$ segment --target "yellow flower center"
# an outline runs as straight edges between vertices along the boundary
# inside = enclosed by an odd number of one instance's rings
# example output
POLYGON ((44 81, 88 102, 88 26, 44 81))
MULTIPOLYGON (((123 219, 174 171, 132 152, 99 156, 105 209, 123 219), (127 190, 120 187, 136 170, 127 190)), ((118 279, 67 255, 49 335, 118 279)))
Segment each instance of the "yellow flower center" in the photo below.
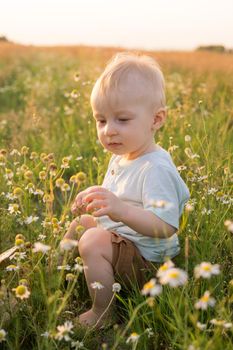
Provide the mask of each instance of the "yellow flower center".
POLYGON ((139 335, 135 332, 134 332, 130 335, 133 337, 137 337, 139 335))
POLYGON ((21 285, 17 287, 16 290, 16 294, 20 295, 21 296, 25 294, 26 292, 26 287, 23 285, 21 285))
POLYGON ((206 266, 203 266, 203 270, 208 271, 212 270, 210 269, 212 268, 208 265, 204 265, 206 266))
POLYGON ((144 286, 143 289, 147 290, 153 288, 154 284, 152 281, 147 282, 144 286))
POLYGON ((204 295, 201 299, 201 301, 206 303, 207 301, 208 303, 209 297, 208 295, 204 295))
POLYGON ((169 274, 170 278, 173 278, 174 279, 178 277, 179 276, 179 272, 175 271, 174 271, 169 274))
POLYGON ((164 271, 168 269, 168 266, 164 264, 164 266, 163 264, 160 268, 161 271, 164 271))

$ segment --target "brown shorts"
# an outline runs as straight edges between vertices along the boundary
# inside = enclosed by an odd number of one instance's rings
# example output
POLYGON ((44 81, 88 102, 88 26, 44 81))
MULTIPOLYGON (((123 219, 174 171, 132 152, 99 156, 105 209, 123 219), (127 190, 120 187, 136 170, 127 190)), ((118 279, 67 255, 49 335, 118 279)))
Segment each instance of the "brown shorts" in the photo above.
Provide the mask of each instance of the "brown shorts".
POLYGON ((146 282, 148 282, 149 275, 155 276, 157 270, 156 266, 162 265, 161 264, 148 261, 141 255, 138 249, 134 244, 134 243, 126 238, 121 236, 115 232, 111 231, 112 236, 113 256, 113 260, 112 262, 115 278, 120 284, 130 287, 136 283, 140 289, 141 289, 146 282))

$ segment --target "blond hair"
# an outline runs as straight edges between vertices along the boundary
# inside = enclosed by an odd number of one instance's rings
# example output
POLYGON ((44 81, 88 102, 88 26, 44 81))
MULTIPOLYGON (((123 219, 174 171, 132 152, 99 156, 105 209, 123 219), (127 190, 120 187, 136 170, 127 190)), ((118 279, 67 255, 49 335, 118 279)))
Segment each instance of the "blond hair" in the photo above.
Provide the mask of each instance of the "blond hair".
POLYGON ((93 88, 91 96, 91 103, 93 102, 94 96, 94 90, 97 95, 106 96, 108 92, 113 90, 118 91, 122 82, 132 73, 136 73, 138 78, 145 84, 145 95, 150 98, 152 105, 157 108, 165 108, 166 101, 165 96, 165 88, 164 77, 162 72, 158 64, 152 57, 142 54, 142 55, 129 52, 121 52, 114 55, 107 65, 103 72, 97 80, 93 88))

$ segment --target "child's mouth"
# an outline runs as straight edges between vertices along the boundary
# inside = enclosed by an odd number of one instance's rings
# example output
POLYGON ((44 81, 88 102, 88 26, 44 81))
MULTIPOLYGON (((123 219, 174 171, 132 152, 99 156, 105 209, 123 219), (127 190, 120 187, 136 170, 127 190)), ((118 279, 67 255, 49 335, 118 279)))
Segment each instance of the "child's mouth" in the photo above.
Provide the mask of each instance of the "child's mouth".
POLYGON ((109 143, 108 145, 113 147, 120 146, 122 144, 120 143, 109 143))

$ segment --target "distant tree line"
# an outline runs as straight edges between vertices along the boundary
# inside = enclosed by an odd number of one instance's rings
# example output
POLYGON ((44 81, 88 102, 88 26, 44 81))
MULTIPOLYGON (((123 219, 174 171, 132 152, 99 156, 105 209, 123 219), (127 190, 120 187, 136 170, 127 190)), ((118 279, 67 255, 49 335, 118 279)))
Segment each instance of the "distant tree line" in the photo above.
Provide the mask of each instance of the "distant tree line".
POLYGON ((208 45, 206 46, 200 46, 195 50, 200 51, 207 51, 223 53, 233 53, 233 49, 228 49, 226 48, 222 45, 208 45))
POLYGON ((0 34, 0 42, 9 42, 9 41, 6 36, 1 36, 0 34))

